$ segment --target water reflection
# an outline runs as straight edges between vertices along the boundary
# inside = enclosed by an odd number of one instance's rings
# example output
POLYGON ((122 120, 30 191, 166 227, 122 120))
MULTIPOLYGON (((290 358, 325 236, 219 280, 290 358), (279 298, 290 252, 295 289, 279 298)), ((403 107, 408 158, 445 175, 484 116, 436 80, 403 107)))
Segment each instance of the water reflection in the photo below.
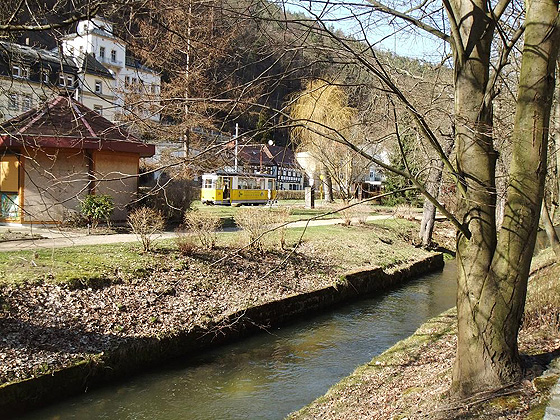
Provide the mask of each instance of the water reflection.
POLYGON ((420 324, 454 305, 455 299, 455 263, 447 263, 444 272, 425 277, 387 295, 357 303, 292 326, 280 329, 202 354, 187 361, 179 361, 164 369, 134 377, 128 382, 100 389, 27 416, 26 419, 273 419, 280 419, 326 392, 330 386, 349 374, 359 365, 366 362, 398 341, 412 334, 420 324))

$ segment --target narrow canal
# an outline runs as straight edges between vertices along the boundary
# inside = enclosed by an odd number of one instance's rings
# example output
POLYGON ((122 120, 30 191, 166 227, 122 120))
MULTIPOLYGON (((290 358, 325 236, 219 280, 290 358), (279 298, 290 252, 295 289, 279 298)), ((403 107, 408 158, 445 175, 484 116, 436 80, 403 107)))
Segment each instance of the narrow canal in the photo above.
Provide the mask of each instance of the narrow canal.
POLYGON ((455 305, 455 262, 449 262, 443 272, 422 277, 399 289, 379 297, 362 301, 281 329, 274 330, 200 355, 132 378, 128 381, 93 391, 81 396, 30 414, 24 419, 191 419, 281 419, 325 393, 329 387, 351 373, 357 366, 367 362, 400 340, 412 334, 423 322, 455 305))

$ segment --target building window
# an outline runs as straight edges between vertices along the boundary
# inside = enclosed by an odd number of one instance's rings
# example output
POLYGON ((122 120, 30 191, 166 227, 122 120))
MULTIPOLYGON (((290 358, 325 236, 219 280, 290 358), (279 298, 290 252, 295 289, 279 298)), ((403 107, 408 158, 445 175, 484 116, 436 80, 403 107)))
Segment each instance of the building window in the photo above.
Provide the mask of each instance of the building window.
POLYGON ((111 50, 111 60, 112 62, 116 62, 116 56, 117 58, 116 51, 117 50, 111 50))
POLYGON ((105 58, 105 47, 100 47, 99 50, 99 56, 101 59, 105 58))
POLYGON ((22 111, 25 111, 23 112, 30 110, 32 107, 32 99, 30 95, 24 95, 22 99, 22 111))
POLYGON ((43 69, 41 72, 41 81, 44 83, 49 83, 50 81, 50 71, 47 69, 43 69))
POLYGON ((12 110, 18 110, 19 108, 18 94, 12 93, 8 95, 8 108, 12 110))
POLYGON ((59 79, 59 85, 61 86, 70 87, 74 87, 74 76, 72 75, 61 73, 60 72, 59 79))
POLYGON ((13 65, 12 68, 12 76, 18 78, 24 78, 28 79, 29 77, 29 69, 30 68, 19 65, 13 65))
POLYGON ((100 94, 102 93, 102 82, 100 80, 96 80, 95 83, 95 93, 100 94))
POLYGON ((103 109, 101 105, 94 105, 94 111, 98 113, 98 114, 102 116, 103 114, 103 109))

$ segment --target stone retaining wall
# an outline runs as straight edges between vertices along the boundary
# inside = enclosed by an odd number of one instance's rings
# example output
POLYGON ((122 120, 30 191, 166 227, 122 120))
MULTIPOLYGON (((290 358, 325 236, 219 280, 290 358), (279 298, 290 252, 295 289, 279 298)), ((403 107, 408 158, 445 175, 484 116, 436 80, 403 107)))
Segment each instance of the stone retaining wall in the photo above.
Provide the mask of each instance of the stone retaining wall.
POLYGON ((396 269, 390 275, 379 268, 352 271, 343 275, 337 285, 311 292, 292 296, 253 307, 232 314, 217 323, 205 328, 200 327, 171 336, 160 338, 134 338, 110 352, 93 356, 88 360, 79 361, 76 365, 34 378, 0 385, 0 412, 2 416, 15 415, 66 397, 82 393, 93 387, 116 380, 120 380, 134 373, 165 362, 174 358, 191 354, 205 348, 217 346, 259 332, 264 328, 275 327, 330 308, 348 302, 388 290, 422 275, 442 269, 444 264, 442 254, 436 254, 425 259, 396 269))

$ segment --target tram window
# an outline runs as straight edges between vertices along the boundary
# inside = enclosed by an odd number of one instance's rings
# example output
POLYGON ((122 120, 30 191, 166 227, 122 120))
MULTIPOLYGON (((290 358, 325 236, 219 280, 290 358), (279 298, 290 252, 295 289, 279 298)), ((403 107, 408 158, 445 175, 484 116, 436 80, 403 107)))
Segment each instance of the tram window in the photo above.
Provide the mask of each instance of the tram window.
POLYGON ((247 180, 247 189, 258 189, 258 187, 255 179, 251 179, 247 180))
POLYGON ((208 188, 208 189, 212 188, 212 179, 205 179, 203 183, 203 188, 208 188))

